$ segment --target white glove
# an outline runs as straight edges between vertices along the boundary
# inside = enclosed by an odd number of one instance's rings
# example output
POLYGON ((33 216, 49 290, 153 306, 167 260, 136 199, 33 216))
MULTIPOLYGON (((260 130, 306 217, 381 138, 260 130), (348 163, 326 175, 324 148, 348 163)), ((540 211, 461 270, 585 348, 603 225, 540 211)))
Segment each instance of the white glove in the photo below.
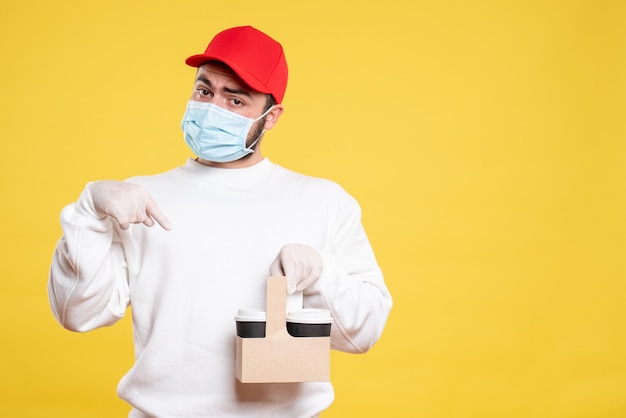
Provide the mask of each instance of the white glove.
POLYGON ((114 218, 122 229, 128 229, 131 224, 137 224, 142 223, 149 227, 153 226, 157 221, 165 230, 170 230, 171 226, 170 222, 153 200, 147 191, 141 186, 119 181, 103 180, 92 183, 89 189, 94 205, 95 211, 100 215, 105 215, 114 218))
POLYGON ((270 276, 286 276, 287 280, 287 291, 290 295, 297 291, 301 291, 308 287, 319 279, 323 266, 322 258, 316 250, 308 246, 300 244, 286 244, 280 251, 270 267, 270 276))

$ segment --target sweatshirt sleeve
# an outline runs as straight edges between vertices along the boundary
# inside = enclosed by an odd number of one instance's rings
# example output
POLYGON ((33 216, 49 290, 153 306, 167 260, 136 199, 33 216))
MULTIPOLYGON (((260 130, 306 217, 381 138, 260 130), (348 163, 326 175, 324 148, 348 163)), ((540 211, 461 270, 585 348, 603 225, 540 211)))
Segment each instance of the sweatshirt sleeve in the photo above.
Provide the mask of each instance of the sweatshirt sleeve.
POLYGON ((321 253, 323 261, 323 270, 319 280, 305 291, 310 307, 322 307, 330 310, 334 319, 331 335, 331 345, 333 349, 353 353, 363 353, 369 350, 380 337, 382 333, 392 306, 392 298, 384 282, 383 276, 361 222, 361 211, 356 201, 350 198, 347 205, 347 209, 341 210, 327 246, 321 253))
POLYGON ((50 269, 48 288, 49 299, 54 316, 61 325, 69 330, 82 332, 113 324, 123 317, 129 301, 129 290, 124 252, 117 232, 109 218, 98 215, 95 211, 90 193, 90 182, 82 193, 77 202, 66 206, 61 213, 61 223, 63 235, 57 244, 50 269))

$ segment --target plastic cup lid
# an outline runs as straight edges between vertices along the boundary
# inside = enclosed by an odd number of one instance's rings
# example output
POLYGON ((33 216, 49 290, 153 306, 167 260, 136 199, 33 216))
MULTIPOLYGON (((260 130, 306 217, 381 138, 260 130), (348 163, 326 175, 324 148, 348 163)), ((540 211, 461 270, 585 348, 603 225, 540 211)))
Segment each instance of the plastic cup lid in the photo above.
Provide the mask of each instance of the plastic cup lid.
POLYGON ((306 323, 310 324, 319 323, 332 323, 333 319, 330 314, 330 310, 309 308, 305 308, 301 310, 292 311, 288 312, 287 317, 288 322, 306 323))
POLYGON ((238 313, 235 319, 236 321, 255 322, 266 322, 266 314, 263 309, 249 308, 238 309, 238 313))

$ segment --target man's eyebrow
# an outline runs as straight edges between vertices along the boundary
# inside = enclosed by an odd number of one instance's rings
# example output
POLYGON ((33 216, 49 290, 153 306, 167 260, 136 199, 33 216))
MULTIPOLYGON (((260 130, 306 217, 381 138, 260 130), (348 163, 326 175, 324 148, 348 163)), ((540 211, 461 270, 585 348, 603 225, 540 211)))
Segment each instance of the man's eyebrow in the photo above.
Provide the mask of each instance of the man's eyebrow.
POLYGON ((199 76, 198 78, 197 76, 196 82, 198 82, 198 81, 202 82, 211 88, 212 88, 212 86, 211 82, 207 79, 201 76, 199 76))
POLYGON ((226 87, 224 87, 223 90, 231 94, 235 94, 242 95, 247 97, 251 97, 251 95, 247 90, 241 89, 237 89, 226 87))
MULTIPOLYGON (((251 95, 249 91, 244 89, 225 87, 222 90, 230 94, 235 94, 242 95, 247 97, 251 97, 251 95)), ((210 89, 214 89, 214 88, 211 82, 207 79, 201 76, 197 77, 196 82, 201 82, 207 85, 210 89)))

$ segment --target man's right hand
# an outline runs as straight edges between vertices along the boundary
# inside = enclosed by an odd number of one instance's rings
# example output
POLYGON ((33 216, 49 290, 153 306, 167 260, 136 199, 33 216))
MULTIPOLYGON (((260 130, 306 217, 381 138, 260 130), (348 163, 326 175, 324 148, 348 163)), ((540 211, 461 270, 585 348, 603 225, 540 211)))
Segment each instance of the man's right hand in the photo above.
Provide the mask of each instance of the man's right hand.
POLYGON ((131 224, 137 224, 142 223, 149 227, 153 226, 156 222, 164 229, 169 231, 172 225, 165 215, 156 204, 148 192, 141 186, 120 181, 103 180, 92 183, 89 190, 93 201, 96 212, 101 215, 105 215, 114 218, 122 229, 128 229, 131 224))

